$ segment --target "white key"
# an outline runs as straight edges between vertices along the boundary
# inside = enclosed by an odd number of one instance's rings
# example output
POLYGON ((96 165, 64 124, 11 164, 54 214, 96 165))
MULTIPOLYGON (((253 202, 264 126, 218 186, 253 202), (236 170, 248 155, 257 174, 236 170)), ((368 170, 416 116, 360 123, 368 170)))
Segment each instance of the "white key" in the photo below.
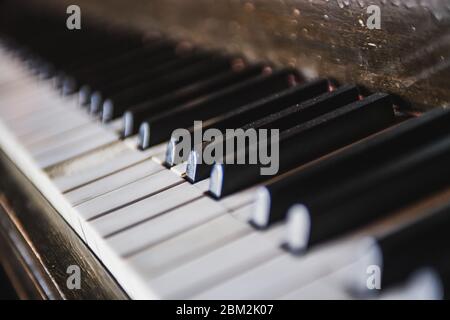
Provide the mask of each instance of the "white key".
POLYGON ((154 158, 155 161, 161 164, 164 164, 165 160, 165 155, 166 157, 165 153, 161 152, 161 153, 155 155, 154 158))
POLYGON ((252 188, 247 190, 241 191, 231 195, 219 200, 220 204, 229 210, 234 210, 241 207, 245 205, 251 204, 254 200, 254 189, 252 188))
POLYGON ((52 150, 35 156, 36 161, 41 168, 46 168, 78 156, 93 150, 104 145, 114 142, 118 139, 116 135, 105 130, 94 137, 89 137, 89 138, 80 140, 73 144, 61 146, 60 148, 56 148, 52 150))
POLYGON ((136 201, 147 197, 151 195, 183 182, 183 180, 168 170, 164 170, 149 176, 148 176, 125 186, 100 196, 75 207, 85 221, 86 220, 92 219, 105 213, 119 208, 136 201))
POLYGON ((163 241, 214 218, 226 212, 222 208, 210 198, 203 197, 184 206, 162 215, 124 231, 106 239, 107 245, 113 249, 117 255, 126 256, 130 256, 155 244, 163 241))
POLYGON ((253 212, 253 206, 252 204, 248 204, 237 209, 236 210, 231 212, 231 215, 237 219, 242 222, 247 223, 249 222, 253 212))
POLYGON ((96 125, 91 119, 84 117, 77 116, 73 116, 73 117, 62 119, 59 121, 50 124, 46 127, 41 130, 36 130, 28 134, 18 137, 21 142, 26 146, 30 146, 42 140, 44 140, 71 130, 83 130, 88 125, 96 125))
POLYGON ((100 148, 90 153, 71 162, 65 162, 64 166, 53 169, 49 174, 53 179, 54 184, 64 193, 75 188, 86 184, 133 165, 139 162, 149 158, 158 151, 152 148, 142 151, 129 147, 120 140, 117 143, 110 145, 106 148, 100 148))
POLYGON ((198 182, 194 184, 193 185, 197 188, 203 193, 207 192, 209 189, 209 179, 205 180, 203 180, 198 182))
POLYGON ((183 176, 185 174, 187 165, 187 162, 184 162, 182 163, 172 167, 171 170, 180 176, 183 176))
POLYGON ((13 133, 18 136, 24 135, 32 131, 30 128, 35 128, 39 126, 47 126, 52 123, 52 119, 59 116, 64 115, 67 111, 59 105, 53 105, 38 112, 34 112, 25 116, 17 118, 7 124, 13 133))
MULTIPOLYGON (((91 227, 97 231, 101 236, 105 237, 124 230, 134 225, 151 219, 158 215, 166 212, 179 206, 202 196, 201 192, 197 189, 185 182, 155 195, 137 202, 121 209, 112 212, 96 219, 91 222, 91 227)), ((154 166, 159 166, 156 162, 154 166)))
POLYGON ((115 132, 119 133, 123 131, 123 120, 120 118, 105 124, 101 124, 105 127, 114 132, 115 132))
POLYGON ((76 189, 66 194, 67 199, 71 204, 75 206, 90 200, 131 183, 165 169, 165 168, 150 160, 147 160, 115 173, 76 189))
POLYGON ((240 238, 206 255, 202 256, 175 269, 168 272, 157 278, 148 280, 148 285, 154 289, 162 298, 175 299, 184 299, 191 298, 196 294, 214 286, 232 277, 243 273, 250 269, 259 265, 283 253, 273 241, 262 234, 254 232, 246 236, 240 238))
POLYGON ((38 156, 39 154, 48 153, 52 152, 53 150, 57 150, 66 146, 76 144, 78 141, 91 138, 94 138, 104 132, 102 128, 98 126, 94 125, 84 126, 82 130, 72 130, 68 131, 56 136, 51 137, 47 139, 43 140, 28 147, 28 151, 34 156, 38 156))
POLYGON ((345 266, 352 261, 352 244, 347 242, 319 247, 305 255, 297 257, 286 253, 259 265, 253 265, 255 267, 239 274, 225 282, 221 283, 212 283, 211 287, 196 295, 195 298, 222 299, 275 299, 296 289, 300 288, 345 266))
POLYGON ((279 297, 277 298, 284 300, 345 300, 352 299, 352 297, 349 293, 345 288, 334 286, 330 286, 330 284, 320 279, 315 281, 311 284, 307 285, 279 297))
POLYGON ((229 215, 226 214, 198 226, 166 241, 164 241, 127 259, 128 262, 136 268, 140 275, 147 279, 154 278, 189 262, 245 235, 253 232, 252 228, 246 224, 238 221, 229 215))
MULTIPOLYGON (((31 136, 37 132, 44 132, 50 129, 53 125, 57 125, 59 123, 64 124, 64 123, 84 121, 87 119, 83 116, 79 116, 78 112, 74 112, 69 110, 65 110, 61 107, 49 107, 42 111, 35 112, 25 117, 20 117, 19 119, 15 119, 15 125, 11 128, 15 135, 22 139, 31 136), (24 125, 20 124, 24 123, 24 125)), ((88 122, 91 122, 90 118, 88 122)))

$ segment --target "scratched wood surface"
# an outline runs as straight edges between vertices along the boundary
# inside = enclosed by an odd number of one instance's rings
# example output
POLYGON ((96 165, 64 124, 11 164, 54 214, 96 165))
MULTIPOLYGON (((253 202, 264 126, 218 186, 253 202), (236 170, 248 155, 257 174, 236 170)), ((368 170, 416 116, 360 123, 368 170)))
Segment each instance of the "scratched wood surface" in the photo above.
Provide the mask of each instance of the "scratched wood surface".
POLYGON ((0 261, 11 280, 20 298, 25 299, 127 299, 126 295, 112 277, 55 210, 43 196, 7 157, 4 153, 0 151, 0 261), (73 265, 79 266, 81 273, 81 285, 79 290, 68 288, 67 283, 68 276, 67 268, 73 265))
POLYGON ((303 70, 307 76, 330 76, 341 82, 358 83, 370 89, 387 91, 398 95, 411 103, 413 108, 422 109, 450 105, 450 1, 446 0, 233 0, 126 0, 103 0, 99 1, 87 0, 41 0, 38 4, 47 3, 55 11, 64 14, 67 4, 79 4, 84 15, 103 21, 123 24, 148 31, 157 29, 165 33, 211 47, 224 49, 235 52, 242 52, 251 59, 268 60, 280 65, 293 65, 303 70), (367 8, 369 4, 379 5, 381 12, 381 30, 369 30, 366 25, 368 17, 367 8))

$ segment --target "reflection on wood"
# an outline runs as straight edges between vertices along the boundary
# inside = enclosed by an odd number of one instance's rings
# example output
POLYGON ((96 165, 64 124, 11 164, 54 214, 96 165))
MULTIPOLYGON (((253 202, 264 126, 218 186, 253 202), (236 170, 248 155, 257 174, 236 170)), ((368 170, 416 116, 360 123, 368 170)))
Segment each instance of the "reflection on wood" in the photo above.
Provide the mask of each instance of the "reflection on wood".
POLYGON ((20 298, 27 299, 124 299, 127 297, 109 274, 74 232, 36 189, 2 152, 0 154, 0 219, 0 260, 12 282, 20 298), (74 264, 81 268, 81 287, 79 291, 67 288, 67 267, 74 264))
MULTIPOLYGON (((252 59, 269 59, 277 64, 294 65, 302 69, 308 75, 331 76, 342 82, 356 82, 369 88, 394 93, 411 102, 418 109, 450 105, 450 3, 446 0, 276 0, 256 0, 252 1, 232 0, 213 1, 209 0, 130 0, 126 1, 114 0, 91 1, 79 0, 78 3, 85 14, 147 30, 159 29, 163 32, 210 46, 244 53, 252 59), (367 7, 370 3, 381 7, 381 30, 369 30, 365 24, 368 18, 367 7)), ((60 1, 45 0, 65 14, 65 6, 73 2, 68 0, 60 1)))

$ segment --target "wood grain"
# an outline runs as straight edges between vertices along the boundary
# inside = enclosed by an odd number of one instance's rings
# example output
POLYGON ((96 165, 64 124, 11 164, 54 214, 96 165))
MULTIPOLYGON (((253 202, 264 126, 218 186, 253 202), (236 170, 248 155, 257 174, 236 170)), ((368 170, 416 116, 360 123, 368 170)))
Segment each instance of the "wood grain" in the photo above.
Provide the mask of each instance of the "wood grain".
POLYGON ((0 261, 5 268, 21 298, 32 299, 127 299, 126 295, 111 276, 75 233, 59 215, 43 196, 4 154, 0 152, 0 205, 0 238, 1 244, 0 261), (67 268, 71 265, 78 265, 81 270, 81 288, 77 290, 67 288, 67 268))
MULTIPOLYGON (((158 30, 177 38, 187 39, 208 47, 219 48, 234 52, 242 52, 251 59, 271 61, 278 65, 293 65, 303 70, 306 75, 332 77, 343 83, 357 83, 370 89, 391 92, 411 103, 413 108, 422 109, 450 106, 450 2, 446 0, 256 0, 249 1, 235 0, 130 0, 126 1, 114 0, 78 0, 77 3, 85 14, 98 20, 122 24, 147 31, 158 30), (366 11, 370 3, 381 7, 381 30, 369 30, 366 26, 368 15, 366 11)), ((65 5, 76 3, 68 0, 59 1, 46 0, 50 7, 57 12, 65 14, 65 5)))

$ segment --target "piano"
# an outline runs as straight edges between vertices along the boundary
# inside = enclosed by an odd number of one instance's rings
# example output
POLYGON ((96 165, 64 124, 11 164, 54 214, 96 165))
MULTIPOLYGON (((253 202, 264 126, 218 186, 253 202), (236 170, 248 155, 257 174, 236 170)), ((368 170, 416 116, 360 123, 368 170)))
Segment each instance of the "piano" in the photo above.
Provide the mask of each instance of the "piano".
POLYGON ((191 0, 143 1, 77 1, 78 11, 67 10, 73 1, 0 1, 0 264, 19 299, 446 299, 450 298, 450 130, 450 40, 450 7, 447 0, 370 1, 381 8, 381 29, 368 29, 367 1, 288 0, 284 1, 191 0), (237 156, 250 157, 251 138, 214 163, 202 163, 199 155, 214 147, 224 147, 230 139, 201 141, 187 150, 180 148, 184 140, 201 134, 194 121, 202 121, 203 129, 228 130, 278 130, 278 140, 262 140, 277 157, 275 174, 260 174, 267 164, 227 162, 237 156), (79 19, 79 28, 68 28, 68 18, 79 19), (182 137, 175 135, 176 129, 185 129, 182 137))

